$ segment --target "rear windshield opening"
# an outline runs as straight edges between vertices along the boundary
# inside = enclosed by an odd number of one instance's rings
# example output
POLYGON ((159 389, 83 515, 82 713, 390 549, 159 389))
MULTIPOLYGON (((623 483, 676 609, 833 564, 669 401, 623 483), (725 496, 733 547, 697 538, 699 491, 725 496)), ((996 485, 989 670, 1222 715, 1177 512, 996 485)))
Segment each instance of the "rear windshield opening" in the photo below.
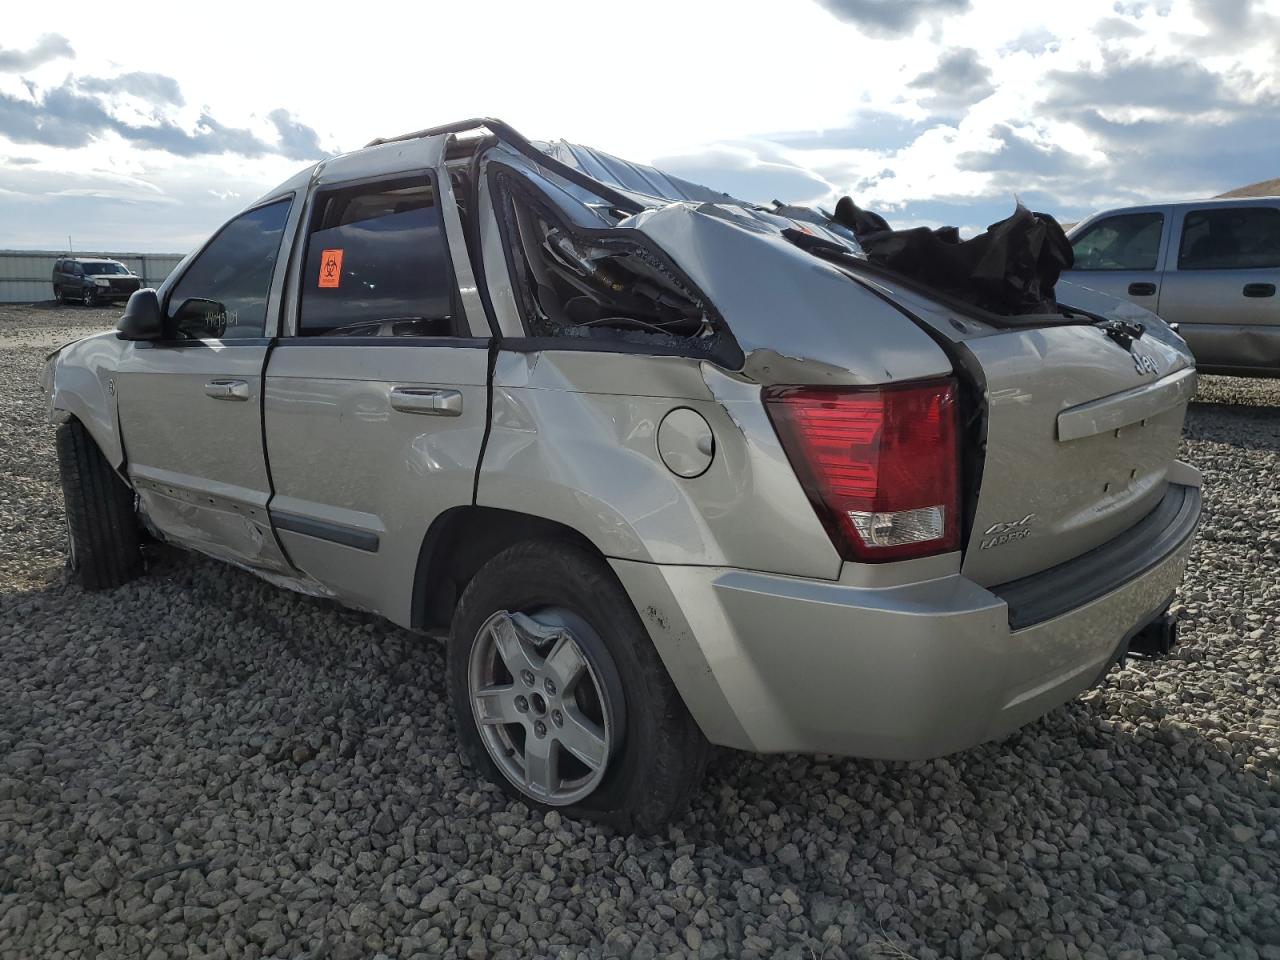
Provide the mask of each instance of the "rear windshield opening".
POLYGON ((505 240, 526 323, 532 336, 607 339, 685 347, 711 354, 727 342, 722 319, 671 263, 635 233, 622 229, 573 229, 510 174, 499 173, 495 178, 505 240))

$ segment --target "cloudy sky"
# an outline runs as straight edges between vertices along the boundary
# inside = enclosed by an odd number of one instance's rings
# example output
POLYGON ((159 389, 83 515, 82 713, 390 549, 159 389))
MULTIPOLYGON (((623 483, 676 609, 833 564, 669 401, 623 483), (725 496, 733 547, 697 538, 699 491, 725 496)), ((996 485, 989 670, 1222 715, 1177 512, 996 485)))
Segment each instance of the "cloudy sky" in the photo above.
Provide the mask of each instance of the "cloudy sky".
POLYGON ((499 116, 533 138, 565 138, 648 163, 751 200, 829 203, 845 192, 900 225, 949 223, 976 230, 1009 213, 1015 197, 1068 221, 1115 204, 1210 195, 1280 174, 1280 0, 1079 0, 1051 5, 1015 0, 648 0, 642 3, 477 0, 465 5, 357 3, 245 4, 222 0, 210 16, 183 18, 180 4, 9 4, 0 41, 0 247, 61 249, 69 232, 78 248, 184 252, 251 200, 307 163, 380 137, 472 115, 499 116))

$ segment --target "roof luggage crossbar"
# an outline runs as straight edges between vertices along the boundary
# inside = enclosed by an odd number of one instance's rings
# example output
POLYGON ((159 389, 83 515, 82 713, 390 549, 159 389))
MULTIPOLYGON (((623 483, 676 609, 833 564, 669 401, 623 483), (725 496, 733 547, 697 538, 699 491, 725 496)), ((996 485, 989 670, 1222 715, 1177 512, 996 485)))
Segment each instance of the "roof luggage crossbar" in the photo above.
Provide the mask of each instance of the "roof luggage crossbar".
POLYGON ((455 134, 479 128, 486 128, 500 140, 538 164, 549 169, 570 182, 602 198, 618 209, 631 214, 640 212, 646 208, 628 195, 589 176, 581 171, 550 156, 537 148, 534 144, 503 121, 491 118, 473 118, 432 127, 398 136, 374 139, 368 143, 367 147, 445 134, 455 134))

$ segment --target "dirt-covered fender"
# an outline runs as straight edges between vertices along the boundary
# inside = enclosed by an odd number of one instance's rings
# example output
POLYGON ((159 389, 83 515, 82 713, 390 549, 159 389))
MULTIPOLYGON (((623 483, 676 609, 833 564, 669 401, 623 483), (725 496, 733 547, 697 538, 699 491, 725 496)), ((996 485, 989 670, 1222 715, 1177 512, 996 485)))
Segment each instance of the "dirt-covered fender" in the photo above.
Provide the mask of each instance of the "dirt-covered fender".
POLYGON ((111 465, 118 469, 124 460, 118 425, 115 380, 122 351, 126 345, 111 332, 104 332, 70 343, 49 356, 41 373, 40 382, 48 399, 48 417, 51 422, 62 422, 72 415, 82 422, 111 465))

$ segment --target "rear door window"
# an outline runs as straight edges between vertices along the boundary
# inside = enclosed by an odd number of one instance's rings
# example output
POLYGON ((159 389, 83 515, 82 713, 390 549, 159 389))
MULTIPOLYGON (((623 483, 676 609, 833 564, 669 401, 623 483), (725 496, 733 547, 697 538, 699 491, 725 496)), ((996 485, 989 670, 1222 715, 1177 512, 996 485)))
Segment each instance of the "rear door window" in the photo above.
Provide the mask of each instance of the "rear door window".
POLYGON ((298 335, 431 337, 456 335, 458 314, 456 289, 433 181, 425 175, 326 191, 317 195, 310 225, 302 287, 298 335))
POLYGON ((1178 261, 1178 270, 1248 269, 1280 267, 1280 210, 1269 207, 1233 207, 1188 211, 1184 216, 1178 261))
POLYGON ((1110 216, 1094 223, 1073 239, 1074 270, 1129 270, 1133 271, 1154 270, 1157 263, 1164 218, 1158 211, 1110 216))

